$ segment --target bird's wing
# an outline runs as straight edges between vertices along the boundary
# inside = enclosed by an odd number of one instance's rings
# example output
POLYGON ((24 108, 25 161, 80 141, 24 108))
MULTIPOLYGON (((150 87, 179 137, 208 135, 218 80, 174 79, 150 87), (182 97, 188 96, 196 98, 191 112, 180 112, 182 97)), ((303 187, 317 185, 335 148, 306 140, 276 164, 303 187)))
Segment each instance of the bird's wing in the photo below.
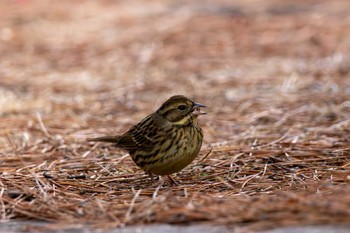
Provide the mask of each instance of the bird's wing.
POLYGON ((153 113, 145 118, 139 123, 131 128, 128 132, 121 136, 118 142, 118 146, 119 146, 126 149, 143 149, 152 148, 156 143, 158 137, 159 139, 159 127, 159 123, 157 126, 156 116, 155 118, 153 113))

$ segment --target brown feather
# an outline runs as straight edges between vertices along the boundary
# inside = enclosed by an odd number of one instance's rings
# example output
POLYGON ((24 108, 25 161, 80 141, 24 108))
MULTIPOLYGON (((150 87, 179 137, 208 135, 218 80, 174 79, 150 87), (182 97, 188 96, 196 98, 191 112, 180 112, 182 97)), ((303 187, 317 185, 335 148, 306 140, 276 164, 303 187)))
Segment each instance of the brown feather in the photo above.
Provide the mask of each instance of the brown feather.
POLYGON ((88 141, 101 142, 114 143, 118 143, 121 137, 119 136, 102 136, 104 137, 90 138, 86 140, 88 141))
POLYGON ((94 141, 114 143, 114 146, 127 150, 135 163, 141 168, 149 174, 162 175, 169 175, 181 170, 193 161, 198 154, 202 144, 203 135, 202 130, 198 124, 197 115, 193 114, 194 108, 198 109, 205 106, 193 101, 183 96, 178 95, 170 98, 155 112, 147 116, 137 124, 130 128, 127 132, 122 135, 116 136, 110 136, 88 139, 88 141, 94 141))

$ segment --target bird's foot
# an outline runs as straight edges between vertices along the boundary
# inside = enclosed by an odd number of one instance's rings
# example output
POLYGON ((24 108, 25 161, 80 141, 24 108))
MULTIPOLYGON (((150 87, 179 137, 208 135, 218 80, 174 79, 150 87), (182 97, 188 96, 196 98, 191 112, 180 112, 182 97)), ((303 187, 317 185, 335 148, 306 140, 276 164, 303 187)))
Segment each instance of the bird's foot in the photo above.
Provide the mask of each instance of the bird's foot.
MULTIPOLYGON (((158 181, 152 173, 148 173, 149 177, 151 178, 152 182, 158 186, 162 186, 165 182, 165 181, 162 176, 158 176, 158 181)), ((179 183, 173 178, 169 175, 167 175, 170 185, 171 186, 179 186, 179 183)))
POLYGON ((172 186, 179 186, 179 183, 173 178, 169 175, 167 175, 168 178, 170 182, 171 187, 172 186))

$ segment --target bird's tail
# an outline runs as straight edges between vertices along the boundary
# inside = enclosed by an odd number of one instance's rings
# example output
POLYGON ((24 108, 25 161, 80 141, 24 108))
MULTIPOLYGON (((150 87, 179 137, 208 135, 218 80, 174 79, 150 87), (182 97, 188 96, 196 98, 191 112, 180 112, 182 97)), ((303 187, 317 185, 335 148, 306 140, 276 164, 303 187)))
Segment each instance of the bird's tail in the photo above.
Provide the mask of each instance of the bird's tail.
POLYGON ((120 139, 120 136, 104 136, 102 137, 92 138, 88 138, 87 141, 103 142, 112 143, 118 143, 120 139))

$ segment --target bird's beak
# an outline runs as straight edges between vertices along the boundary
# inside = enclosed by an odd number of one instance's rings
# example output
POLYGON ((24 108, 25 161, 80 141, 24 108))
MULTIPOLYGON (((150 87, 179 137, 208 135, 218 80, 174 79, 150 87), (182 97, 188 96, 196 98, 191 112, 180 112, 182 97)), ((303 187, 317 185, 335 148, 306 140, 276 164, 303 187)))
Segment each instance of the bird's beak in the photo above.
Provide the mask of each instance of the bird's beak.
POLYGON ((193 108, 208 107, 204 105, 203 104, 197 103, 196 103, 195 101, 194 106, 193 108))
POLYGON ((206 112, 201 111, 201 109, 199 108, 204 107, 208 107, 202 104, 198 103, 195 102, 193 108, 193 115, 197 115, 195 116, 207 114, 206 112))

